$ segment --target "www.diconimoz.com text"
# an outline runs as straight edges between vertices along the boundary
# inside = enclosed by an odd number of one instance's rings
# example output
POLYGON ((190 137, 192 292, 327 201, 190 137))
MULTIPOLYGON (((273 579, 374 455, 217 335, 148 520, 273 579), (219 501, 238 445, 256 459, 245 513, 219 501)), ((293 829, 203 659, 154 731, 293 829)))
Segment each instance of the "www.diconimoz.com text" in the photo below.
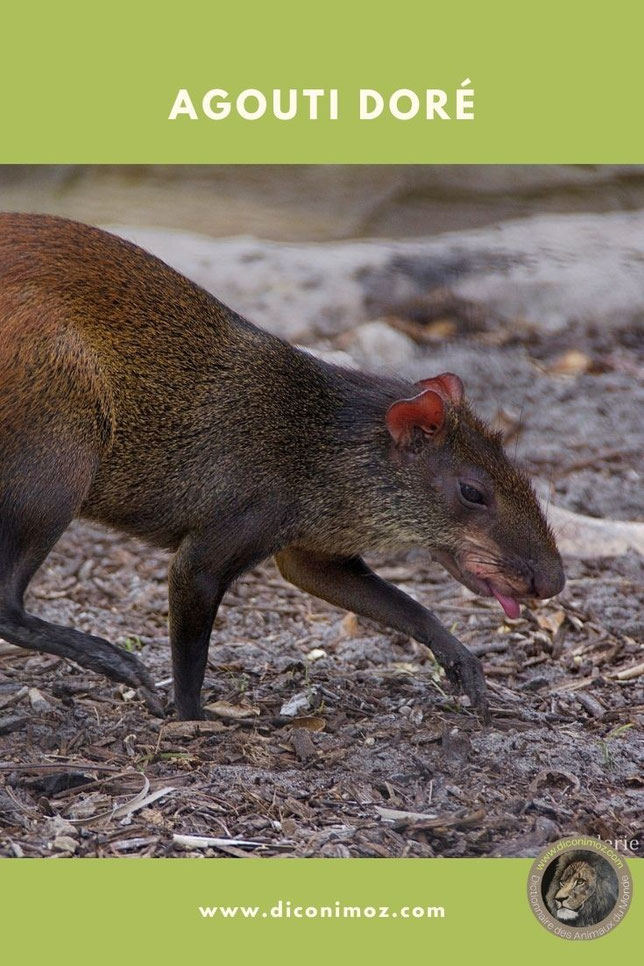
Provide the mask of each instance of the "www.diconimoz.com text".
POLYGON ((418 919, 443 919, 447 915, 443 906, 404 906, 395 909, 388 906, 355 906, 345 905, 337 901, 331 905, 309 906, 298 905, 286 900, 279 900, 269 908, 258 906, 218 906, 198 907, 199 915, 205 919, 316 919, 320 918, 341 919, 381 919, 385 918, 418 919))

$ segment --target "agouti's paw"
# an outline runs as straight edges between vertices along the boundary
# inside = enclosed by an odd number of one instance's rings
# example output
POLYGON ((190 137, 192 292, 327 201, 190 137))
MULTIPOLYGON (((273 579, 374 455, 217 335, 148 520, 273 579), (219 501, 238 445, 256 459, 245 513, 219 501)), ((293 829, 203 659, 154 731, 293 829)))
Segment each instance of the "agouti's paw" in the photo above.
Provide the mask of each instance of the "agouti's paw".
POLYGON ((480 660, 464 648, 461 652, 444 665, 447 676, 456 690, 468 696, 474 708, 479 712, 484 724, 489 724, 491 720, 487 696, 487 688, 482 666, 480 660))
POLYGON ((139 687, 138 692, 139 696, 142 698, 151 714, 160 718, 165 718, 165 711, 161 702, 158 692, 145 687, 139 687))

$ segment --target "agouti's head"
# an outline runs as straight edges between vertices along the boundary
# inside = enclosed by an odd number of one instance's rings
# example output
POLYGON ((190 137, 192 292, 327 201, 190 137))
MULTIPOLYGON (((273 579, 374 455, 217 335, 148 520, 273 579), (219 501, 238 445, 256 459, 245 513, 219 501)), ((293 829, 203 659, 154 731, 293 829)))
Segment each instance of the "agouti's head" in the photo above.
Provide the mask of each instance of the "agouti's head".
POLYGON ((454 374, 446 373, 418 383, 419 393, 412 398, 395 401, 386 414, 386 422, 392 442, 392 456, 404 478, 407 508, 415 519, 416 536, 452 575, 477 594, 496 597, 510 618, 519 616, 521 598, 550 598, 563 590, 565 579, 563 564, 554 539, 529 480, 506 456, 499 437, 476 416, 464 398, 462 381, 454 374))

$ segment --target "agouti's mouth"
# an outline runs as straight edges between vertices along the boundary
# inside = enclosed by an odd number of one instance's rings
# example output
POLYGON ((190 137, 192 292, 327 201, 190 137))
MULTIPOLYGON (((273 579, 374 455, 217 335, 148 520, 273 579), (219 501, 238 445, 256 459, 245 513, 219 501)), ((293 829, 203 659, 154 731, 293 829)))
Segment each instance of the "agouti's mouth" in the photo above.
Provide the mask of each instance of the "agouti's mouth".
POLYGON ((501 605, 507 617, 511 619, 517 619, 520 615, 520 605, 517 599, 502 594, 494 587, 490 583, 489 587, 491 592, 496 598, 501 605))
POLYGON ((494 596, 502 607, 507 617, 511 619, 517 619, 520 615, 520 604, 518 598, 501 592, 490 580, 485 580, 474 575, 466 573, 459 578, 463 584, 481 596, 489 597, 494 596))
POLYGON ((490 579, 486 579, 460 566, 459 562, 449 554, 440 552, 433 554, 434 558, 455 578, 470 590, 480 596, 489 597, 494 596, 502 607, 507 617, 511 619, 517 619, 520 615, 520 604, 517 597, 504 593, 494 585, 490 579))

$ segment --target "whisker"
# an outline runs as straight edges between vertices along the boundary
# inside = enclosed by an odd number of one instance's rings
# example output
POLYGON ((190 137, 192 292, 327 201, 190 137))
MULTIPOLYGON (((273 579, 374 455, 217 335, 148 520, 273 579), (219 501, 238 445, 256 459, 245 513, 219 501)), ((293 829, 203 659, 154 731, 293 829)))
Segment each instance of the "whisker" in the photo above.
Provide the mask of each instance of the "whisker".
POLYGON ((549 482, 548 493, 545 510, 545 517, 547 521, 552 492, 552 488, 554 469, 551 469, 550 478, 549 482))
POLYGON ((523 427, 523 416, 527 392, 523 398, 519 415, 519 419, 515 441, 513 460, 514 465, 516 466, 517 462, 518 447, 521 434, 523 427))

